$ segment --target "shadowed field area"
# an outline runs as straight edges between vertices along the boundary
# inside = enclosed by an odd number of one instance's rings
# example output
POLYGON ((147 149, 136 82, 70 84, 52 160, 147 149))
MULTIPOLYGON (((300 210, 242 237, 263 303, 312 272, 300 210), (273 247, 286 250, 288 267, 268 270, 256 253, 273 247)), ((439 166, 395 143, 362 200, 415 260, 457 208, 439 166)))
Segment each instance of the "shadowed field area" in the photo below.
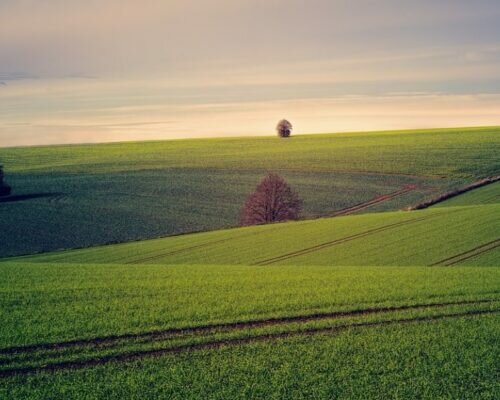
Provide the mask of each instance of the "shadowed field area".
POLYGON ((240 207, 265 173, 270 170, 280 173, 296 190, 304 201, 304 218, 347 213, 401 209, 476 179, 492 175, 499 169, 499 128, 476 128, 296 136, 282 140, 275 137, 207 139, 69 146, 56 146, 0 149, 0 163, 4 163, 7 179, 19 201, 0 203, 0 256, 27 254, 36 252, 150 238, 174 234, 217 229, 238 225, 240 207), (29 197, 34 193, 60 193, 64 195, 45 197, 29 197))
MULTIPOLYGON (((329 204, 335 217, 187 234, 157 239, 0 259, 0 397, 36 399, 71 397, 82 398, 133 399, 139 397, 191 399, 206 398, 414 398, 460 398, 495 399, 499 389, 497 380, 500 300, 500 182, 488 185, 419 211, 386 211, 450 183, 449 179, 373 173, 284 171, 296 187, 309 187, 308 216, 318 204, 329 204), (355 183, 352 194, 347 188, 341 197, 325 198, 331 175, 346 188, 355 183)), ((159 170, 84 174, 79 177, 85 188, 77 202, 72 196, 80 185, 68 190, 77 175, 67 172, 57 175, 67 188, 55 196, 1 204, 15 206, 30 203, 41 215, 53 205, 54 236, 84 234, 94 239, 103 221, 117 230, 121 225, 111 223, 123 215, 125 204, 138 207, 123 223, 123 228, 138 226, 149 218, 157 218, 162 205, 152 206, 159 197, 182 199, 190 193, 192 170, 176 170, 177 179, 162 187, 160 181, 174 172, 159 170), (124 199, 90 217, 107 192, 124 199), (138 185, 153 192, 129 195, 124 186, 135 173, 138 185), (64 219, 81 218, 79 225, 69 232, 54 229, 64 219), (141 201, 151 202, 150 210, 141 205, 141 201), (76 214, 64 215, 65 210, 78 210, 76 214), (110 184, 117 176, 122 185, 110 184), (85 201, 89 209, 79 208, 85 201)), ((213 170, 199 174, 196 189, 205 187, 206 193, 217 183, 235 195, 258 174, 254 172, 213 170), (217 181, 221 176, 234 178, 235 188, 217 181)), ((181 212, 187 204, 171 209, 181 222, 200 217, 199 211, 181 212)), ((207 198, 203 212, 219 210, 207 198)), ((454 183, 468 179, 452 172, 454 183)), ((231 210, 221 197, 219 206, 231 210)), ((200 204, 201 197, 194 197, 192 204, 200 204)))

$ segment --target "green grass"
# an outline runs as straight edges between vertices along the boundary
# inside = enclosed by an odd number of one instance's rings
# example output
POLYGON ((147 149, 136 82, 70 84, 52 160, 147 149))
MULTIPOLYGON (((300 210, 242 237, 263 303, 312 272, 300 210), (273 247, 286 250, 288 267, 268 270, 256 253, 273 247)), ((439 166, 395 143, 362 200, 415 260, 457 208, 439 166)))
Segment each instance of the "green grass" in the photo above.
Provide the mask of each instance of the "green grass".
POLYGON ((472 176, 485 175, 498 171, 499 127, 466 128, 402 131, 372 132, 294 136, 286 140, 270 137, 200 139, 148 142, 135 142, 94 145, 53 146, 24 148, 5 148, 1 150, 1 158, 11 172, 102 172, 106 173, 123 171, 174 168, 208 168, 245 170, 249 168, 306 171, 359 171, 427 176, 459 176, 467 178, 472 176))
MULTIPOLYGON (((66 248, 89 246, 101 243, 142 239, 179 233, 213 229, 238 225, 240 208, 246 197, 256 186, 264 172, 248 171, 244 173, 221 170, 171 171, 156 170, 124 173, 74 175, 70 174, 26 175, 12 177, 8 180, 18 194, 41 193, 50 192, 54 195, 21 201, 0 203, 0 256, 22 254, 66 248)), ((398 190, 406 183, 428 184, 428 180, 373 175, 313 173, 290 172, 283 175, 292 185, 299 190, 304 201, 304 217, 314 217, 331 214, 336 210, 350 206, 355 202, 369 200, 381 194, 398 190)), ((406 202, 414 202, 428 190, 416 191, 369 209, 373 211, 403 207, 406 202)))
POLYGON ((89 398, 124 399, 148 398, 197 399, 201 398, 224 399, 385 399, 391 398, 452 399, 462 398, 497 399, 499 392, 497 371, 500 354, 496 345, 499 334, 499 316, 480 316, 412 324, 396 324, 379 327, 353 329, 333 335, 327 334, 310 337, 299 337, 261 343, 152 358, 128 363, 116 363, 84 370, 70 370, 9 378, 0 383, 0 396, 7 398, 37 399, 56 398, 84 399, 89 398))
MULTIPOLYGON (((17 259, 30 262, 97 263, 179 264, 209 264, 248 265, 266 263, 273 265, 391 265, 395 266, 414 265, 431 265, 500 238, 499 226, 491 221, 500 220, 500 204, 476 206, 435 208, 420 211, 376 213, 234 229, 178 236, 161 239, 62 252, 56 252, 17 259)), ((474 258, 467 262, 472 265, 482 265, 474 258)))
POLYGON ((496 268, 455 267, 450 269, 418 267, 323 267, 285 266, 276 268, 239 266, 130 266, 122 265, 1 263, 0 268, 1 314, 0 347, 92 337, 130 332, 137 332, 214 323, 367 308, 377 305, 398 305, 468 299, 498 298, 500 270, 496 268))
MULTIPOLYGON (((286 399, 498 398, 500 275, 498 184, 493 184, 422 211, 394 211, 222 230, 0 260, 0 398, 25 399, 67 398, 286 399)), ((28 193, 31 185, 42 192, 48 181, 65 189, 63 194, 12 203, 0 203, 2 254, 104 242, 110 238, 130 238, 230 225, 246 189, 266 167, 277 165, 294 185, 304 189, 308 217, 395 190, 408 182, 426 186, 421 191, 380 206, 379 210, 390 210, 447 186, 495 172, 498 166, 498 128, 464 130, 457 130, 300 137, 283 143, 272 139, 230 139, 0 150, 9 156, 13 166, 24 164, 26 170, 10 177, 28 193), (200 161, 191 157, 212 146, 213 152, 200 161), (132 183, 141 189, 131 194, 126 188, 132 183), (198 163, 207 162, 213 169, 203 171, 198 163), (269 142, 282 147, 269 153, 269 142), (169 168, 171 162, 184 168, 169 168)))
POLYGON ((313 135, 296 136, 284 141, 274 137, 206 139, 68 146, 56 146, 0 149, 0 163, 4 164, 7 182, 14 188, 15 194, 23 196, 46 195, 15 202, 0 202, 0 256, 27 254, 64 248, 86 247, 98 244, 151 238, 179 233, 215 229, 238 225, 240 206, 268 169, 277 171, 286 178, 304 200, 304 214, 305 218, 331 215, 337 210, 398 190, 405 184, 417 184, 419 189, 364 211, 375 211, 400 209, 476 179, 497 173, 500 167, 500 127, 313 135))
POLYGON ((441 207, 464 206, 468 205, 489 204, 493 204, 500 203, 500 182, 496 182, 470 191, 437 204, 433 207, 441 207))

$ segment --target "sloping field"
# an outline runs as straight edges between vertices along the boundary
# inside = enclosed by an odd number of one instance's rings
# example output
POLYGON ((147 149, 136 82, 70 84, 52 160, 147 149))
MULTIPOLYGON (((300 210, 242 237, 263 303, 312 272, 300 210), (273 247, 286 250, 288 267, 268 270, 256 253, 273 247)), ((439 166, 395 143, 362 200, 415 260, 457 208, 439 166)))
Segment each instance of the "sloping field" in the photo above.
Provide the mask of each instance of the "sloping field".
POLYGON ((187 232, 210 230, 237 225, 241 204, 267 171, 273 170, 283 175, 304 200, 304 216, 308 218, 343 213, 401 209, 460 185, 496 173, 500 164, 500 127, 294 136, 284 141, 273 137, 182 140, 175 141, 0 149, 0 163, 4 164, 7 180, 14 189, 14 197, 0 202, 0 256, 16 255, 156 237, 187 232))
MULTIPOLYGON (((256 369, 255 360, 267 371, 270 363, 293 365, 293 371, 279 370, 298 384, 271 382, 263 376, 251 376, 252 387, 240 398, 274 395, 282 390, 309 394, 307 382, 318 377, 318 370, 327 371, 326 384, 317 386, 317 392, 355 390, 337 382, 340 362, 348 380, 360 375, 361 363, 369 369, 367 376, 377 374, 396 382, 379 393, 380 381, 362 382, 363 391, 391 396, 405 391, 408 384, 425 399, 438 396, 489 398, 495 389, 495 375, 490 373, 499 352, 491 347, 499 336, 498 327, 500 307, 499 230, 500 204, 480 204, 481 195, 474 206, 436 207, 420 211, 379 213, 227 230, 5 260, 0 264, 1 284, 0 394, 56 397, 69 391, 75 383, 85 394, 87 386, 99 381, 99 397, 122 381, 154 380, 145 393, 195 399, 200 395, 200 387, 185 387, 187 380, 205 371, 203 381, 211 394, 234 393, 243 378, 256 369), (392 367, 358 361, 376 353, 376 342, 380 350, 390 346, 398 351, 390 359, 378 358, 392 367), (212 385, 213 376, 227 376, 235 368, 238 384, 212 385), (304 355, 311 358, 309 369, 302 369, 304 355), (458 385, 440 385, 443 379, 457 380, 458 385), (334 350, 349 345, 346 356, 334 350), (425 381, 428 388, 414 382, 416 376, 425 381), (311 360, 328 351, 330 358, 311 360), (482 386, 464 384, 480 379, 482 386), (428 339, 440 342, 429 346, 428 339), (366 344, 360 348, 356 338, 366 344), (113 376, 112 383, 103 379, 113 376)), ((133 398, 136 388, 129 383, 125 392, 118 391, 115 398, 133 398)))
POLYGON ((224 138, 145 142, 132 142, 95 145, 44 146, 25 148, 1 148, 1 159, 11 172, 47 172, 102 173, 173 168, 206 168, 247 170, 250 166, 261 169, 311 171, 357 171, 392 174, 406 174, 420 176, 488 176, 498 171, 499 127, 443 129, 348 133, 344 134, 302 135, 283 140, 273 137, 224 138))
POLYGON ((32 262, 146 264, 281 265, 392 265, 396 266, 413 265, 449 265, 466 261, 472 265, 480 265, 480 259, 474 257, 497 249, 500 239, 500 204, 489 205, 433 208, 420 211, 378 213, 242 228, 179 236, 140 242, 45 254, 17 259, 32 262))
POLYGON ((493 204, 500 203, 500 182, 498 182, 479 188, 475 189, 471 191, 452 198, 441 203, 435 205, 434 207, 440 207, 463 206, 470 205, 489 204, 493 204))
MULTIPOLYGON (((95 398, 118 399, 155 398, 189 399, 308 398, 386 399, 391 398, 453 398, 498 399, 498 370, 500 330, 500 204, 497 200, 498 184, 493 184, 424 210, 347 215, 281 224, 223 230, 0 260, 0 398, 44 399, 49 398, 95 398)), ((382 195, 354 203, 338 214, 370 210, 370 203, 409 189, 416 183, 400 183, 382 195)), ((91 230, 83 224, 74 226, 72 231, 91 230)), ((97 215, 87 221, 91 226, 97 215)))

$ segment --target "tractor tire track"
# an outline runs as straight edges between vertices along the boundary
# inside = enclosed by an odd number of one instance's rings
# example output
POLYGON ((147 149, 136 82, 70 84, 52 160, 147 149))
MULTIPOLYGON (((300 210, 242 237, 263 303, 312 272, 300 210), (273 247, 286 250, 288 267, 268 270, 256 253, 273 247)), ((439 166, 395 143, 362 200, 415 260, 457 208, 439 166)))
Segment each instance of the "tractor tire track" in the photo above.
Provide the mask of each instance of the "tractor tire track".
MULTIPOLYGON (((159 254, 155 254, 150 256, 135 260, 124 262, 124 264, 141 264, 147 262, 153 261, 169 256, 174 255, 188 251, 200 249, 200 248, 211 247, 212 245, 234 240, 262 234, 262 232, 252 232, 244 234, 237 236, 231 236, 220 239, 202 243, 200 244, 182 248, 159 254)), ((276 227, 275 228, 266 230, 265 233, 271 232, 280 228, 276 227)))
POLYGON ((120 363, 143 359, 147 357, 156 357, 171 354, 176 354, 195 351, 219 349, 221 348, 255 343, 262 342, 266 342, 295 337, 318 335, 319 334, 335 334, 352 329, 358 329, 391 325, 396 324, 411 324, 416 323, 492 314, 496 314, 500 312, 500 308, 495 310, 474 310, 466 312, 398 319, 340 325, 332 327, 312 328, 300 331, 288 332, 271 333, 242 338, 224 339, 194 344, 188 344, 166 348, 138 351, 134 351, 117 355, 111 355, 92 358, 79 361, 68 361, 58 362, 37 366, 22 367, 3 370, 0 370, 0 378, 5 378, 18 375, 24 375, 43 372, 56 372, 62 370, 72 370, 104 365, 115 362, 120 362, 120 363))
MULTIPOLYGON (((414 223, 439 217, 439 215, 435 214, 433 215, 429 215, 422 217, 409 219, 386 225, 353 235, 320 244, 285 254, 280 256, 262 260, 253 265, 269 265, 274 263, 314 252, 340 244, 354 240, 394 228, 414 223)), ((455 209, 451 211, 447 211, 448 214, 453 213, 461 212, 461 209, 455 209)))
POLYGON ((124 262, 124 264, 141 264, 156 260, 188 251, 194 250, 206 247, 211 247, 212 245, 221 243, 235 239, 232 237, 227 238, 204 243, 183 248, 167 252, 146 257, 140 259, 129 261, 124 262))
POLYGON ((280 325, 292 323, 296 323, 316 321, 357 316, 362 316, 382 313, 415 310, 430 308, 440 308, 452 306, 467 305, 476 305, 499 302, 500 300, 496 299, 479 299, 477 300, 471 300, 453 301, 437 303, 424 303, 420 304, 370 308, 346 311, 340 311, 264 319, 205 325, 192 327, 167 329, 147 332, 105 336, 61 342, 46 343, 24 346, 19 346, 0 349, 0 355, 28 353, 51 350, 59 350, 77 347, 95 347, 108 344, 115 344, 123 341, 130 340, 147 339, 151 341, 168 338, 170 336, 219 332, 228 332, 246 329, 280 325))
POLYGON ((449 266, 453 265, 482 254, 492 250, 500 246, 500 238, 494 240, 476 247, 464 252, 451 257, 447 258, 435 263, 431 264, 431 266, 439 266, 437 265, 449 266))
POLYGON ((339 216, 348 215, 356 212, 370 207, 374 205, 388 201, 394 198, 410 192, 416 190, 420 186, 413 184, 407 184, 400 190, 376 197, 366 202, 360 203, 356 205, 342 209, 334 213, 333 212, 333 216, 339 216))
MULTIPOLYGON (((387 201, 393 198, 415 190, 420 186, 413 184, 406 184, 402 189, 385 195, 379 196, 369 201, 361 203, 357 205, 340 210, 334 213, 333 216, 347 215, 367 208, 373 205, 387 201)), ((226 238, 179 249, 164 253, 153 255, 136 260, 128 261, 125 259, 125 264, 140 264, 160 259, 164 257, 170 256, 182 253, 186 251, 196 250, 202 248, 232 240, 235 238, 230 236, 230 238, 226 238)), ((259 233, 250 233, 248 236, 254 235, 259 233)), ((242 235, 242 237, 246 237, 247 235, 242 235)))
POLYGON ((271 258, 259 261, 253 265, 259 265, 259 266, 271 264, 307 254, 321 250, 341 244, 388 230, 436 217, 433 215, 431 216, 426 216, 417 218, 413 218, 375 228, 342 238, 326 242, 313 246, 271 258))

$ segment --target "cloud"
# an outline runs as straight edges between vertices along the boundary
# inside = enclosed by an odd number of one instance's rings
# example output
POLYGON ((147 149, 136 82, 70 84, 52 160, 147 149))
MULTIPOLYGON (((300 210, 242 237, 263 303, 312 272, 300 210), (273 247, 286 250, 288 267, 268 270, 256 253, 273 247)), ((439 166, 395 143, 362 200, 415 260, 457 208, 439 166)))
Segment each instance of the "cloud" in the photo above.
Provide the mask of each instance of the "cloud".
POLYGON ((71 75, 124 76, 154 76, 182 75, 184 71, 195 71, 201 75, 206 67, 219 63, 226 66, 225 71, 230 72, 233 66, 243 64, 257 66, 278 63, 367 57, 383 52, 395 55, 402 51, 420 53, 430 47, 437 48, 498 44, 500 9, 495 1, 479 0, 472 3, 460 0, 426 1, 415 2, 388 0, 377 2, 348 2, 344 0, 316 0, 308 2, 301 0, 213 0, 206 2, 191 0, 143 0, 74 1, 51 0, 5 0, 0 3, 0 53, 2 57, 0 73, 7 71, 25 71, 30 75, 46 77, 67 77, 71 75))

